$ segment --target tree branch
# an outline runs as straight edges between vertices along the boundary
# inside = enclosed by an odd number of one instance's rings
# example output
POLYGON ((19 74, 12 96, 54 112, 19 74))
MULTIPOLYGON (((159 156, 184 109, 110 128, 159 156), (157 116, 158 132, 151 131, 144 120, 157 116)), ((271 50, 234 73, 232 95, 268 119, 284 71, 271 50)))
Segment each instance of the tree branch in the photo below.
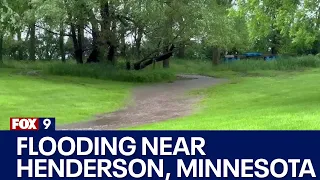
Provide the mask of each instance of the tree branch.
MULTIPOLYGON (((55 32, 51 30, 41 26, 37 25, 35 25, 36 27, 44 30, 52 34, 59 35, 60 37, 60 32, 55 32)), ((70 34, 61 34, 64 36, 71 36, 69 37, 73 36, 70 34)))

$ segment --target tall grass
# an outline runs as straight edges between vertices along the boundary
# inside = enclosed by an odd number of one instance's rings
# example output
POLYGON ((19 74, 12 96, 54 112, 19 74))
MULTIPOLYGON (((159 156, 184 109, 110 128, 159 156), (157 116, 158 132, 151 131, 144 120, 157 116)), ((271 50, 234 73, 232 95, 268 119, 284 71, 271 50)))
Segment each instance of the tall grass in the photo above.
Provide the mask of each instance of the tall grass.
POLYGON ((135 82, 157 82, 173 80, 175 79, 175 74, 169 70, 161 69, 154 70, 130 71, 126 70, 112 67, 108 65, 94 64, 85 64, 81 65, 77 64, 63 64, 61 63, 59 64, 50 65, 46 70, 49 74, 56 75, 65 75, 85 77, 100 79, 106 79, 118 81, 135 82))
POLYGON ((301 56, 303 57, 280 58, 276 60, 271 61, 255 60, 242 60, 229 63, 225 63, 218 66, 213 69, 221 71, 226 70, 230 70, 238 72, 243 72, 259 70, 274 70, 283 71, 294 70, 298 70, 306 68, 315 68, 320 67, 320 58, 316 56, 301 56))
POLYGON ((129 71, 125 70, 125 64, 121 61, 115 68, 107 64, 77 64, 73 61, 71 61, 64 63, 57 61, 38 61, 34 62, 26 61, 4 61, 3 65, 0 62, 0 67, 4 67, 31 70, 38 70, 51 75, 72 76, 86 77, 100 79, 131 82, 152 82, 173 81, 178 73, 194 74, 218 76, 225 76, 229 75, 233 76, 240 72, 263 71, 269 70, 274 71, 286 71, 301 70, 307 68, 315 68, 320 67, 320 56, 304 56, 300 57, 280 58, 272 61, 254 60, 241 60, 227 63, 223 63, 217 66, 212 66, 211 60, 171 59, 170 69, 163 69, 161 62, 157 63, 154 70, 152 65, 145 69, 140 71, 129 71))
POLYGON ((36 61, 32 62, 28 61, 5 61, 2 67, 20 69, 25 71, 32 70, 36 70, 41 71, 41 73, 52 75, 67 76, 73 76, 84 77, 100 79, 129 82, 153 82, 172 81, 176 78, 175 73, 169 70, 163 69, 149 69, 138 71, 127 71, 123 66, 120 62, 116 67, 111 66, 107 64, 77 64, 71 60, 67 63, 63 63, 58 61, 36 61))

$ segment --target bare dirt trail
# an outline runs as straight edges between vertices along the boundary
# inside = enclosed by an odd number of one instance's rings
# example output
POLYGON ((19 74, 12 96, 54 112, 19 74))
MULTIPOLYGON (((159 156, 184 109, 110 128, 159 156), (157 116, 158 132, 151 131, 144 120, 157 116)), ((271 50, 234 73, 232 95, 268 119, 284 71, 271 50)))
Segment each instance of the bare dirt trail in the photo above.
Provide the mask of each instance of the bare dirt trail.
POLYGON ((161 83, 157 84, 140 86, 134 89, 133 96, 133 103, 122 109, 111 113, 99 115, 89 121, 82 122, 66 125, 58 126, 57 129, 64 130, 62 129, 75 130, 111 130, 128 127, 133 127, 139 125, 152 123, 179 117, 190 115, 194 109, 193 105, 201 99, 200 97, 194 97, 186 96, 186 92, 196 89, 205 88, 226 81, 223 79, 219 79, 196 75, 179 75, 180 78, 174 82, 170 83, 161 83))

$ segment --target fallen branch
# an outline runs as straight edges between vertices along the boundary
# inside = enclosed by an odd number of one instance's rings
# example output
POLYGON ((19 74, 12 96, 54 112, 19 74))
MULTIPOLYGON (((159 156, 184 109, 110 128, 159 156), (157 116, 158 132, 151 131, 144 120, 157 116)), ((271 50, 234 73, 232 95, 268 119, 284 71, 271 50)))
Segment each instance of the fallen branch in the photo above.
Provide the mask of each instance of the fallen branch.
MULTIPOLYGON (((175 46, 173 45, 171 45, 166 52, 158 56, 153 57, 151 58, 147 58, 133 64, 133 69, 135 70, 139 70, 143 69, 148 66, 154 63, 154 62, 158 62, 161 61, 166 60, 173 56, 173 54, 175 51, 175 46)), ((127 69, 129 69, 131 67, 128 61, 127 65, 127 69)))

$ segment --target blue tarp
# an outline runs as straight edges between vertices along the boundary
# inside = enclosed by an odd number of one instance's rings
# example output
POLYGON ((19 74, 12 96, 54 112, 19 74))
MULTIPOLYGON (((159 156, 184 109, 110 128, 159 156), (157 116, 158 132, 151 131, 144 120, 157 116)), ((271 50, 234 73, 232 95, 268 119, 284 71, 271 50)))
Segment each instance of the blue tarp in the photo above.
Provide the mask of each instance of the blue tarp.
MULTIPOLYGON (((266 61, 271 61, 276 59, 276 56, 274 55, 263 55, 262 53, 256 52, 250 52, 248 53, 244 53, 243 56, 245 56, 244 59, 251 57, 263 58, 266 61)), ((226 57, 224 58, 224 62, 231 62, 236 61, 241 59, 237 56, 233 56, 235 57, 226 57)))
POLYGON ((255 52, 252 52, 248 53, 243 54, 248 57, 255 57, 262 56, 262 53, 255 52))

